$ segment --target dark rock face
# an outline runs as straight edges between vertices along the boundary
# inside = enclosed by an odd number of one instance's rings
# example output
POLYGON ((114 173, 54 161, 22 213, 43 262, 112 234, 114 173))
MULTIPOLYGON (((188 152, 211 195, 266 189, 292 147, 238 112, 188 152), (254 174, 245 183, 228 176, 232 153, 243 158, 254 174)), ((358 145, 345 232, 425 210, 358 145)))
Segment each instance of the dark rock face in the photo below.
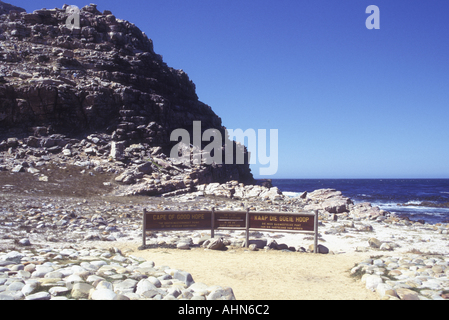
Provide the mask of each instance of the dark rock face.
MULTIPOLYGON (((80 28, 70 28, 65 25, 69 15, 66 4, 62 9, 40 10, 29 13, 8 7, 1 2, 0 31, 0 142, 10 137, 27 138, 30 146, 37 141, 34 137, 46 137, 53 134, 62 134, 70 138, 82 139, 93 133, 110 135, 110 141, 123 142, 125 147, 138 143, 147 148, 160 147, 160 151, 170 155, 170 150, 177 142, 170 141, 170 133, 177 128, 186 129, 192 135, 194 121, 201 121, 202 132, 211 128, 219 130, 223 138, 223 147, 236 147, 236 143, 226 140, 225 130, 220 118, 212 111, 211 107, 198 100, 193 83, 185 72, 168 67, 161 57, 153 51, 153 43, 141 30, 132 23, 118 19, 107 9, 102 13, 92 4, 80 10, 80 28)), ((222 182, 230 179, 248 182, 253 180, 248 165, 224 164, 213 167, 213 180, 222 182)))
POLYGON ((9 12, 13 10, 19 12, 26 12, 26 10, 22 8, 12 5, 8 3, 6 3, 2 1, 0 1, 0 15, 4 14, 8 14, 9 12))

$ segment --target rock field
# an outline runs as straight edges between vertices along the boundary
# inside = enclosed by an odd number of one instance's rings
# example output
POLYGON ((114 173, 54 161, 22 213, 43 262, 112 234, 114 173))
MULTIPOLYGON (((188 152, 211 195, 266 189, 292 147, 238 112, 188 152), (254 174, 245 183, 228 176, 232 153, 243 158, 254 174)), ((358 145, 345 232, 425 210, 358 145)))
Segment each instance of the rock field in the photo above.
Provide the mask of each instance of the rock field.
MULTIPOLYGON (((38 265, 48 266, 49 272, 56 272, 60 269, 78 270, 84 287, 89 289, 82 298, 98 298, 93 289, 100 283, 87 281, 90 276, 105 278, 104 298, 127 299, 147 298, 158 299, 184 298, 207 299, 214 297, 226 299, 234 298, 229 288, 219 288, 215 295, 214 287, 202 286, 200 297, 188 286, 176 287, 179 283, 167 278, 174 274, 163 275, 165 269, 156 267, 152 274, 143 274, 136 271, 141 260, 114 251, 115 244, 125 242, 134 243, 137 248, 141 243, 141 217, 144 207, 148 210, 194 210, 211 208, 231 210, 279 211, 290 212, 313 208, 319 211, 319 252, 327 254, 341 254, 357 252, 372 253, 372 259, 363 261, 347 273, 365 275, 360 279, 367 284, 368 290, 375 290, 382 299, 447 299, 449 265, 448 224, 429 225, 402 219, 366 204, 354 204, 339 192, 331 189, 320 190, 294 198, 285 197, 275 200, 258 198, 246 199, 233 199, 208 195, 201 191, 170 197, 114 197, 107 194, 92 196, 88 199, 66 196, 49 197, 30 195, 3 185, 0 200, 0 257, 1 265, 0 278, 6 279, 0 288, 8 298, 27 299, 22 287, 35 285, 39 294, 30 298, 57 298, 59 289, 68 298, 74 298, 72 284, 66 282, 68 275, 63 275, 47 285, 48 292, 36 283, 42 282, 46 275, 34 274, 38 265), (135 295, 139 281, 153 277, 161 281, 172 281, 161 286, 153 297, 135 295), (108 275, 123 274, 135 285, 133 294, 116 290, 114 286, 125 278, 104 277, 104 270, 120 263, 121 273, 113 269, 108 275), (346 213, 333 213, 335 207, 328 204, 334 199, 336 208, 342 202, 347 203, 346 213), (95 270, 92 261, 105 264, 95 270), (180 289, 174 294, 169 294, 174 287, 180 289), (11 294, 19 286, 21 293, 11 294), (16 279, 19 283, 9 288, 16 279), (76 266, 86 266, 85 271, 76 266), (50 291, 52 284, 58 288, 50 291)), ((197 231, 147 232, 147 246, 154 248, 177 248, 182 251, 200 247, 206 250, 230 250, 244 246, 245 235, 240 231, 217 231, 215 239, 210 240, 210 231, 197 231)), ((267 250, 296 251, 298 255, 313 251, 313 241, 311 235, 262 232, 251 232, 249 250, 262 251, 267 250)), ((11 175, 31 175, 28 173, 7 173, 11 175)))
POLYGON ((154 262, 130 255, 125 257, 118 249, 114 248, 110 250, 86 249, 75 250, 71 246, 55 249, 48 248, 11 251, 0 256, 0 300, 66 300, 70 299, 109 300, 140 300, 144 299, 159 300, 174 300, 178 299, 193 300, 230 300, 235 298, 231 288, 224 288, 217 286, 208 286, 202 283, 196 283, 188 272, 171 269, 167 266, 155 266, 154 262))

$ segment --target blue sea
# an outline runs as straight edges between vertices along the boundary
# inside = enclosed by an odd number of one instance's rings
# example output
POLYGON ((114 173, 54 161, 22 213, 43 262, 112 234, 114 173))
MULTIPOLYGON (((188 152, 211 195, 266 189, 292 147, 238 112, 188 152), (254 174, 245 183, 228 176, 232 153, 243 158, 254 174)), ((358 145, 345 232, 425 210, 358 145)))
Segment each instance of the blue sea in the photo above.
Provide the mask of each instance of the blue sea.
POLYGON ((440 223, 449 223, 449 179, 272 179, 273 185, 277 187, 285 194, 289 196, 295 196, 305 191, 311 192, 318 189, 329 188, 335 189, 341 191, 343 195, 348 197, 354 201, 354 203, 369 202, 374 206, 378 206, 382 209, 414 221, 420 220, 431 224, 440 223))

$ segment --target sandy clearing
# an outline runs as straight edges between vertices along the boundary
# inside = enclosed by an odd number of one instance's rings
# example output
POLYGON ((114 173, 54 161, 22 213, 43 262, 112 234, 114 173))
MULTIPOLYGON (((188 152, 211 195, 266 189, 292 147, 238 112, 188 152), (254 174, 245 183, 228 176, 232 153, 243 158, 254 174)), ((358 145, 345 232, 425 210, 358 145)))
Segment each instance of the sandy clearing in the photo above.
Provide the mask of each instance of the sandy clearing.
POLYGON ((366 289, 361 282, 350 277, 348 270, 370 255, 366 253, 342 254, 331 255, 313 254, 273 251, 266 252, 262 250, 256 252, 246 251, 242 249, 225 251, 213 251, 200 248, 185 251, 174 249, 149 249, 141 251, 133 244, 122 243, 116 246, 122 250, 128 249, 127 253, 153 261, 158 266, 164 265, 191 273, 195 282, 201 282, 210 286, 215 285, 232 287, 237 300, 307 300, 311 299, 324 300, 370 300, 379 299, 378 295, 366 289))

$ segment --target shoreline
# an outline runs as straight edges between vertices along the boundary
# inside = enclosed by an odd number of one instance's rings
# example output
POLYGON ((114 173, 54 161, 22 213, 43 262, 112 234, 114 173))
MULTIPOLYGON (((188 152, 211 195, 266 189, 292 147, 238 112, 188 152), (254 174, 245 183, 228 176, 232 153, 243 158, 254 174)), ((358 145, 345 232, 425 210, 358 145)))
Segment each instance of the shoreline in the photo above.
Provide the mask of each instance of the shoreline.
POLYGON ((346 196, 350 198, 355 203, 369 202, 373 207, 377 206, 386 211, 391 212, 403 218, 407 218, 412 221, 422 221, 432 224, 449 222, 449 197, 447 197, 449 185, 449 179, 414 179, 409 179, 272 179, 273 183, 286 195, 294 197, 305 191, 326 188, 331 188, 339 190, 346 196), (407 187, 407 192, 397 191, 407 187), (298 186, 303 186, 302 190, 297 190, 298 186))

